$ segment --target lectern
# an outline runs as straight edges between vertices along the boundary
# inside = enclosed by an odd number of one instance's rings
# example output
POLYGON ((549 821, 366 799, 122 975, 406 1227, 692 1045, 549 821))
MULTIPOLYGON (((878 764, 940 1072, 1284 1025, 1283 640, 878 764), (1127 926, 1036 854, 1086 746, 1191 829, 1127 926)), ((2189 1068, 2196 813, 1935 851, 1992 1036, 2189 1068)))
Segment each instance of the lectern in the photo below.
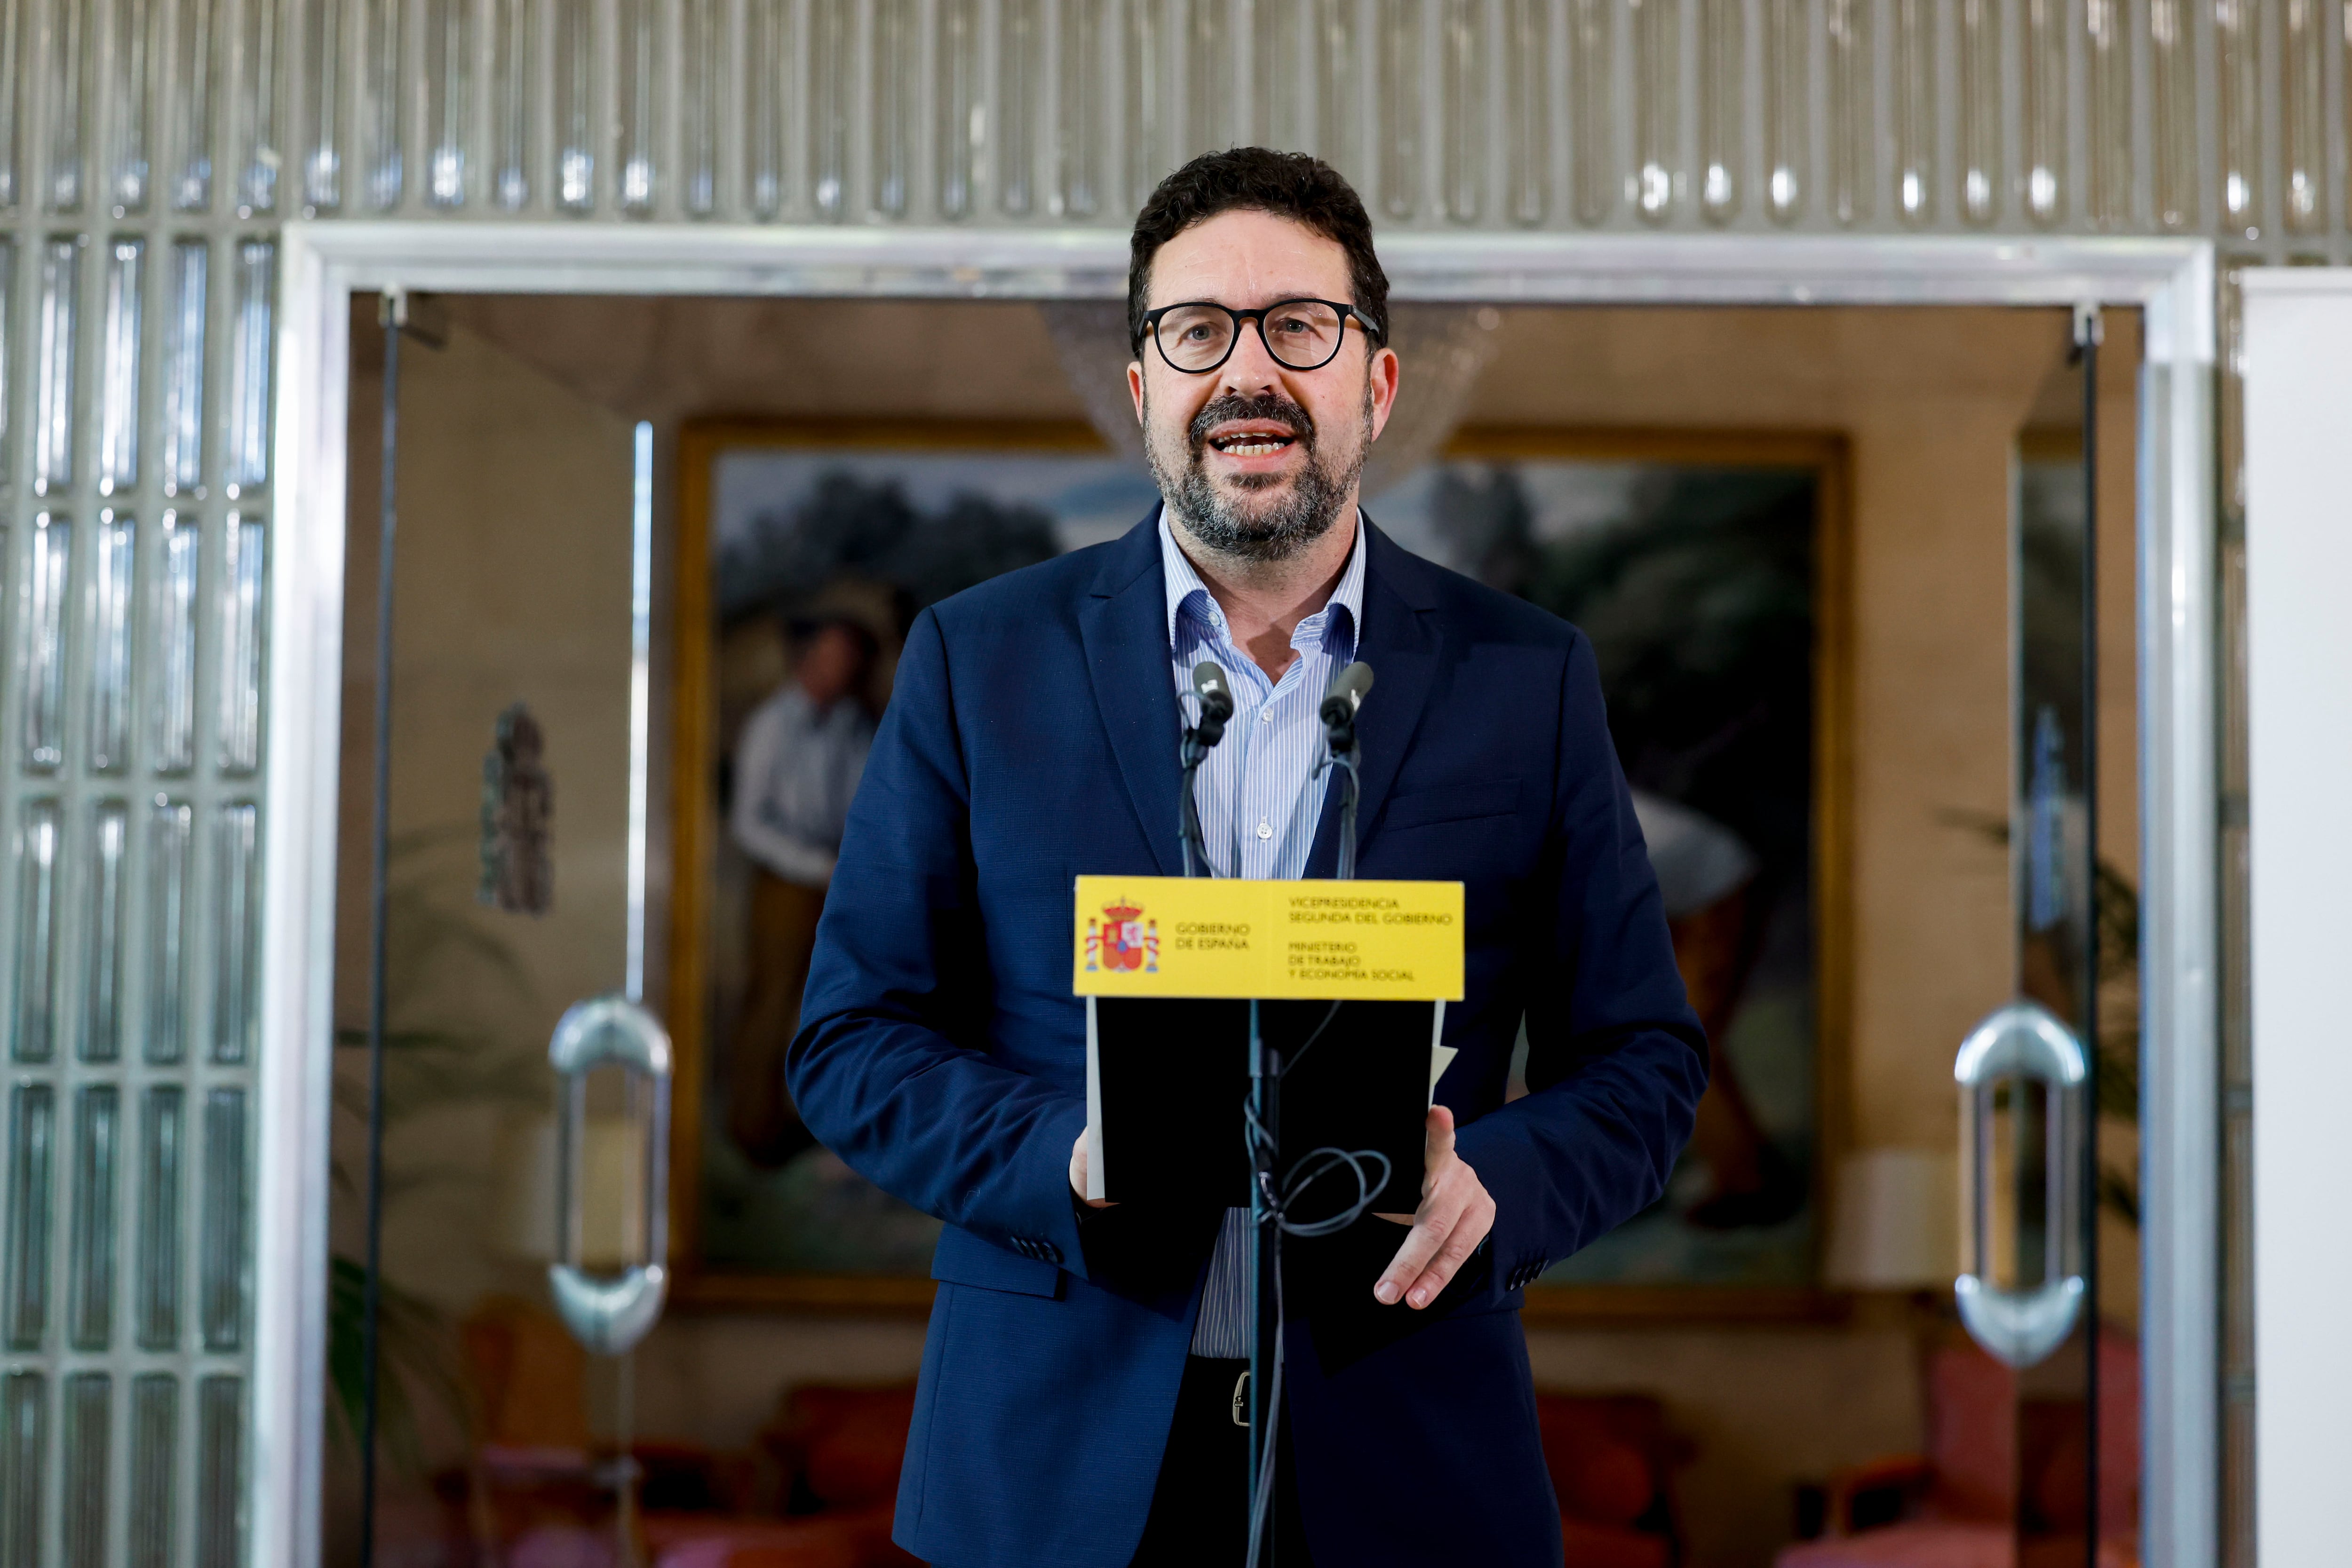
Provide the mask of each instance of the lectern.
POLYGON ((1453 1052, 1442 1044, 1445 1004, 1463 997, 1464 887, 1455 882, 1280 881, 1079 875, 1076 883, 1073 991, 1087 1000, 1088 1198, 1124 1201, 1145 1196, 1202 1198, 1251 1208, 1253 1317, 1247 1388, 1252 1542, 1268 1532, 1280 1393, 1281 1238, 1333 1234, 1367 1212, 1411 1212, 1419 1201, 1425 1113, 1453 1052))

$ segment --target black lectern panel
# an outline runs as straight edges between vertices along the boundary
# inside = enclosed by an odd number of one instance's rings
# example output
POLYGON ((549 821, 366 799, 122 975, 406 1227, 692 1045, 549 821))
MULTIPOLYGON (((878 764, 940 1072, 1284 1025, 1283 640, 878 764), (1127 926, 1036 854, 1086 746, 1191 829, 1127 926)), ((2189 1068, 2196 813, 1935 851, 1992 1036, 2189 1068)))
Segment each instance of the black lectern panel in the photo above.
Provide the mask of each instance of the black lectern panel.
MULTIPOLYGON (((1096 1000, 1105 1193, 1111 1200, 1244 1206, 1250 1201, 1242 1113, 1249 1093, 1247 1001, 1102 998, 1096 1000)), ((1260 1025, 1268 1044, 1289 1067, 1281 1084, 1281 1150, 1276 1167, 1286 1179, 1294 1163, 1319 1147, 1380 1151, 1391 1166, 1372 1207, 1409 1213, 1418 1203, 1430 1080, 1433 1003, 1330 1001, 1260 1002, 1260 1025)), ((1292 1218, 1311 1221, 1347 1208, 1356 1198, 1355 1180, 1343 1166, 1320 1177, 1293 1199, 1292 1218)))
POLYGON ((1105 1196, 1114 1202, 1234 1207, 1249 1203, 1247 1159, 1241 1113, 1247 1096, 1248 1002, 1237 1000, 1100 998, 1095 999, 1105 1196))

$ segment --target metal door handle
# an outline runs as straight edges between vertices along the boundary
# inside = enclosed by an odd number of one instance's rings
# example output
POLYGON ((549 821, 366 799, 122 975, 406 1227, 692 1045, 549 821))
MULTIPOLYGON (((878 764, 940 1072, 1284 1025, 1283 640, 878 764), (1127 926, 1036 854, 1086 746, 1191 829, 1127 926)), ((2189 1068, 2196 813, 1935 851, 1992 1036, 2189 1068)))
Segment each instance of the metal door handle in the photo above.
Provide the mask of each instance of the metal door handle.
POLYGON ((2067 1338, 2084 1308, 2086 1290, 2080 1240, 2085 1197, 2082 1172, 2086 1130, 2087 1061, 2079 1037, 2051 1012, 2032 1001, 2016 1001, 1993 1011, 1968 1036, 1955 1062, 1955 1078, 1962 1089, 1962 1157, 1966 1197, 1966 1270, 1956 1281, 1957 1305, 1964 1325, 1980 1346, 2012 1369, 2032 1366, 2047 1357, 2067 1338), (2038 1082, 2046 1086, 2048 1131, 2043 1283, 2030 1291, 2006 1290, 1992 1283, 1990 1173, 1996 1086, 2002 1080, 2038 1082))
POLYGON ((551 1035, 548 1059, 563 1083, 563 1103, 559 1116, 555 1259, 549 1268, 550 1285, 559 1314, 582 1344, 596 1354, 619 1354, 635 1346, 660 1316, 667 1290, 667 1164, 673 1053, 667 1033, 649 1010, 616 993, 585 999, 566 1009, 551 1035), (616 1065, 651 1081, 655 1101, 648 1130, 645 1182, 644 1247, 640 1261, 611 1279, 592 1276, 582 1270, 582 1164, 586 1114, 586 1073, 601 1063, 616 1065))

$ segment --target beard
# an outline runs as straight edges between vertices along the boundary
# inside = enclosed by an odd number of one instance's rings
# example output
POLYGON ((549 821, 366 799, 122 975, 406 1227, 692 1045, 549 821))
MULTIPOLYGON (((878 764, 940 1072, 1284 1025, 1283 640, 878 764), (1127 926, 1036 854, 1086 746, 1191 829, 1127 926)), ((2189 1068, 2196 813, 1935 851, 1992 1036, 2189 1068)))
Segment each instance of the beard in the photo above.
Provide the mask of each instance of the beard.
MULTIPOLYGON (((1149 466, 1168 505, 1192 538, 1212 552, 1232 559, 1263 563, 1293 558, 1328 532, 1360 476, 1368 443, 1359 438, 1345 452, 1323 454, 1315 423, 1300 405, 1269 391, 1252 398, 1228 393, 1209 401, 1181 434, 1181 449, 1154 432, 1146 444, 1149 466), (1233 479, 1240 497, 1220 493, 1205 468, 1209 432, 1221 423, 1239 420, 1264 421, 1287 429, 1306 459, 1296 475, 1247 475, 1233 479), (1253 493, 1272 492, 1252 504, 1253 493)), ((1369 431, 1372 402, 1369 380, 1365 391, 1362 430, 1369 431)))

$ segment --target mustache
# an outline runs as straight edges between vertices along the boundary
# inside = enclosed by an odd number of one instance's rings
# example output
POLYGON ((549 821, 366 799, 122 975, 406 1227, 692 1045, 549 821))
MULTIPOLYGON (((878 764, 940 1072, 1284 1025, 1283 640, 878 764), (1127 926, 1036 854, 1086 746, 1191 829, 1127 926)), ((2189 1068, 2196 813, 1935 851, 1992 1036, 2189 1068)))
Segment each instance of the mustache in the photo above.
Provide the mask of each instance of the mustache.
POLYGON ((1212 400, 1201 409, 1188 428, 1189 445, 1196 459, 1205 449, 1212 429, 1228 421, 1255 420, 1281 425, 1311 452, 1316 441, 1314 421, 1299 404, 1269 391, 1248 398, 1229 392, 1212 400))

